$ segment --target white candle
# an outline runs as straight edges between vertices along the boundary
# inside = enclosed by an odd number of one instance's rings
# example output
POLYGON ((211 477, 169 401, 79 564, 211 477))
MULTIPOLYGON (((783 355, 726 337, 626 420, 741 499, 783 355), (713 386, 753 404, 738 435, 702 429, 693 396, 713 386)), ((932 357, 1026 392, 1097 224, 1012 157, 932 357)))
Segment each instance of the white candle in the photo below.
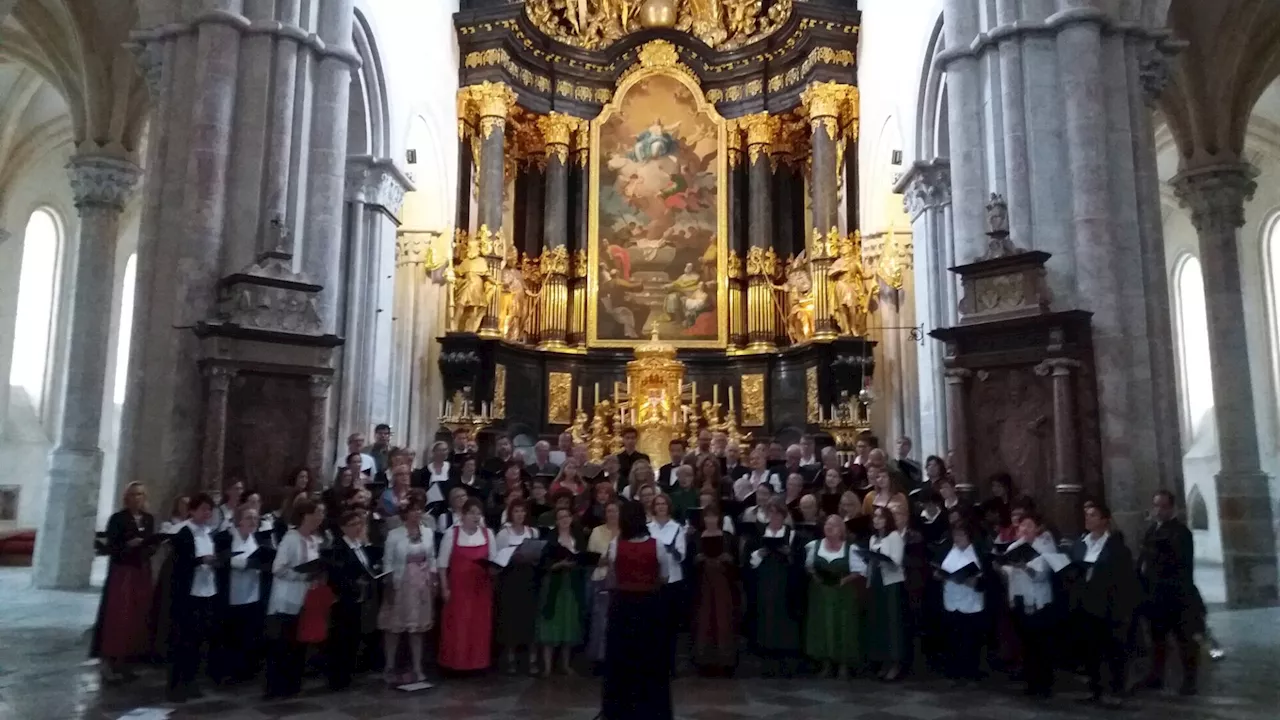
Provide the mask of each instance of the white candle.
POLYGON ((599 404, 599 383, 597 382, 594 387, 594 402, 593 406, 599 404))
POLYGON ((713 386, 713 404, 717 406, 719 405, 718 396, 718 383, 713 386))
POLYGON ((626 382, 626 393, 628 398, 632 398, 632 381, 629 375, 626 382))
POLYGON ((582 398, 582 387, 579 385, 577 388, 577 404, 575 409, 581 412, 583 403, 582 398))
POLYGON ((735 409, 734 390, 732 384, 728 389, 728 401, 729 409, 730 413, 733 413, 735 409))
POLYGON ((692 403, 696 408, 697 402, 697 386, 696 381, 692 382, 691 395, 692 399, 692 403))

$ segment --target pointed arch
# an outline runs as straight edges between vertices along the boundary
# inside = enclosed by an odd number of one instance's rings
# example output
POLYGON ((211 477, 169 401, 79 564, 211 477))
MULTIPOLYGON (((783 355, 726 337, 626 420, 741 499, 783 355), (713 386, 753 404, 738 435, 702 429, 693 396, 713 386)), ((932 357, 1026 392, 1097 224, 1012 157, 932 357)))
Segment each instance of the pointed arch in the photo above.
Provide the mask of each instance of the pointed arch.
POLYGON ((1175 262, 1172 285, 1175 307, 1175 330, 1179 371, 1179 395, 1185 444, 1189 446, 1198 433, 1204 420, 1214 407, 1213 385, 1211 376, 1206 302, 1201 264, 1196 256, 1186 253, 1175 262))
POLYGON ((390 133, 386 77, 374 32, 366 15, 356 8, 353 29, 353 43, 361 61, 361 68, 351 76, 348 134, 348 155, 365 155, 377 158, 386 158, 391 150, 388 142, 390 133))
POLYGON ((1206 502, 1198 486, 1193 484, 1186 500, 1187 516, 1187 523, 1190 530, 1206 531, 1210 529, 1209 515, 1206 502))
POLYGON ((55 211, 47 207, 39 207, 30 215, 24 231, 12 360, 8 381, 12 389, 22 391, 31 407, 40 418, 47 419, 52 408, 48 391, 52 367, 51 360, 56 323, 60 269, 65 237, 64 224, 55 211))

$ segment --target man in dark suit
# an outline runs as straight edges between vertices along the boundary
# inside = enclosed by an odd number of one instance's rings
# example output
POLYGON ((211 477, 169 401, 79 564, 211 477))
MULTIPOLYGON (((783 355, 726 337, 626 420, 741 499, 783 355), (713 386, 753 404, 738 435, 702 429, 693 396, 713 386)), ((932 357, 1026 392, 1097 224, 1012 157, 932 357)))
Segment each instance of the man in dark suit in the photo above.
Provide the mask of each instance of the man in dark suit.
POLYGON ((745 465, 741 460, 741 449, 739 445, 735 443, 726 444, 724 459, 723 476, 730 484, 741 477, 750 473, 750 468, 745 465))
POLYGON ((363 512, 351 510, 343 514, 340 520, 341 538, 334 542, 327 559, 328 578, 335 595, 335 601, 331 608, 330 625, 326 656, 328 687, 332 690, 341 690, 350 686, 354 669, 359 658, 360 643, 363 636, 365 604, 372 600, 374 585, 374 567, 364 545, 365 518, 363 512))
POLYGON ((638 433, 632 426, 622 429, 621 438, 623 450, 616 454, 619 465, 618 471, 619 475, 618 482, 625 484, 630 475, 631 466, 639 459, 650 460, 648 455, 635 449, 638 438, 638 433))
POLYGON ((527 469, 530 477, 549 475, 554 478, 560 472, 560 465, 551 460, 551 451, 550 444, 544 440, 540 440, 534 446, 534 461, 527 469))
POLYGON ((905 479, 904 492, 910 493, 920 488, 923 480, 923 472, 921 466, 909 457, 913 448, 913 440, 907 436, 903 436, 898 439, 896 460, 898 467, 905 479))
POLYGON ((1098 502, 1086 507, 1084 521, 1087 533, 1073 546, 1072 561, 1083 570, 1076 587, 1076 611, 1077 629, 1084 644, 1084 659, 1089 678, 1090 699, 1110 707, 1119 707, 1126 692, 1127 650, 1126 639, 1137 601, 1136 577, 1132 554, 1119 535, 1111 533, 1111 513, 1105 504, 1098 502), (1110 696, 1103 698, 1102 669, 1104 664, 1108 667, 1110 696))
POLYGON ((166 698, 171 702, 179 703, 203 697, 196 681, 201 662, 203 648, 213 616, 217 585, 214 569, 217 557, 209 528, 215 504, 209 495, 202 493, 193 496, 189 505, 190 518, 173 537, 174 562, 171 583, 170 623, 174 635, 170 648, 170 665, 166 698))
POLYGON ((676 481, 674 474, 674 469, 684 462, 686 454, 686 446, 683 439, 675 438, 669 442, 669 462, 661 466, 657 476, 659 487, 663 492, 669 492, 676 481))
POLYGON ((1153 497, 1153 521, 1144 534, 1138 565, 1139 576, 1144 594, 1143 613, 1149 621, 1153 646, 1151 670, 1143 685, 1151 689, 1163 689, 1168 636, 1173 633, 1178 643, 1183 673, 1180 694, 1196 695, 1199 649, 1196 636, 1203 632, 1204 622, 1203 611, 1193 580, 1194 544, 1191 532, 1176 516, 1174 496, 1168 490, 1160 490, 1153 497))

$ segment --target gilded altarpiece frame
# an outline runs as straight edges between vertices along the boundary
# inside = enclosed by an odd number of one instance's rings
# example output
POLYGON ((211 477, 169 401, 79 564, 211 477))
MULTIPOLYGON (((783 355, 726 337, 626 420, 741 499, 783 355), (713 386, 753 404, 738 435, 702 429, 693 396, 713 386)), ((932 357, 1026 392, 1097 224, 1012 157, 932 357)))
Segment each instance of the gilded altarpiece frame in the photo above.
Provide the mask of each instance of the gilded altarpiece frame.
POLYGON ((707 100, 694 74, 678 62, 636 67, 620 81, 612 100, 591 124, 589 183, 587 340, 589 347, 634 347, 650 339, 655 321, 660 339, 678 348, 724 349, 728 342, 727 233, 728 208, 726 122, 707 100), (666 98, 652 103, 663 108, 645 107, 643 99, 666 98), (715 192, 709 209, 705 191, 713 185, 715 192), (630 215, 617 211, 624 202, 630 215), (660 228, 663 235, 654 238, 654 228, 660 228), (714 316, 705 306, 713 301, 714 316), (602 178, 611 184, 602 188, 602 178))

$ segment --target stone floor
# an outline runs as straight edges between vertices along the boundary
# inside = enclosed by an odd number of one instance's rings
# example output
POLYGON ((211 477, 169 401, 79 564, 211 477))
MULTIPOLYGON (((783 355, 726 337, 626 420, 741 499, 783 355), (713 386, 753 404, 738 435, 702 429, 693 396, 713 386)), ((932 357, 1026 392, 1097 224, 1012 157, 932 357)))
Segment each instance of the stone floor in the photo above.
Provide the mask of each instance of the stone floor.
MULTIPOLYGON (((737 680, 679 679, 674 686, 677 716, 694 720, 721 720, 767 718, 890 720, 1069 720, 1095 717, 1100 711, 1073 702, 1082 689, 1076 679, 1062 679, 1058 697, 1047 703, 1026 702, 1013 687, 995 678, 974 689, 951 690, 943 680, 915 679, 889 686, 868 680, 767 680, 755 676, 749 664, 737 680)), ((94 664, 85 661, 86 633, 96 610, 97 592, 76 593, 31 591, 27 570, 0 568, 0 720, 112 720, 138 706, 163 707, 162 673, 150 670, 137 684, 124 688, 102 688, 94 664)), ((314 680, 300 698, 287 702, 261 703, 257 686, 209 692, 206 699, 179 707, 171 718, 221 720, 502 720, 592 720, 598 706, 599 685, 591 679, 538 680, 494 676, 462 680, 444 680, 434 689, 411 695, 385 689, 372 678, 341 695, 324 692, 314 680)), ((1201 697, 1186 699, 1170 694, 1143 694, 1115 715, 1142 720, 1167 720, 1170 716, 1210 720, 1274 720, 1280 713, 1280 609, 1212 613, 1211 624, 1228 657, 1207 669, 1201 697)))

